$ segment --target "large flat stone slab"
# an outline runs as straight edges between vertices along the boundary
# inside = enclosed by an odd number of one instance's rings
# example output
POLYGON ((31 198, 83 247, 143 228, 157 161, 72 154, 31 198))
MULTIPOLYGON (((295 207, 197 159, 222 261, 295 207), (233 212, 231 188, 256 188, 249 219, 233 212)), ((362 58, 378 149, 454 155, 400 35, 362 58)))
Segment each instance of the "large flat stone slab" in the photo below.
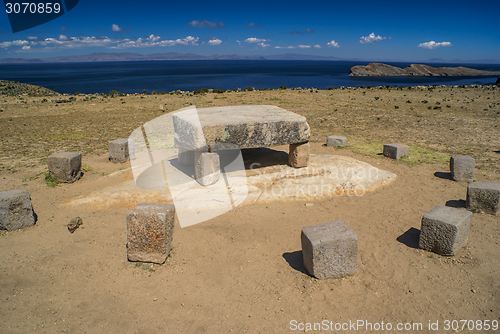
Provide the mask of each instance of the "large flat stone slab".
POLYGON ((212 150, 215 146, 219 149, 224 148, 224 144, 232 144, 231 149, 236 145, 241 149, 277 146, 285 144, 295 144, 309 141, 310 135, 310 129, 305 117, 275 106, 260 105, 252 106, 238 106, 203 108, 196 108, 196 113, 189 110, 180 112, 173 115, 173 121, 175 132, 175 143, 189 150, 198 150, 207 147, 212 150), (200 137, 200 125, 204 135, 200 137))

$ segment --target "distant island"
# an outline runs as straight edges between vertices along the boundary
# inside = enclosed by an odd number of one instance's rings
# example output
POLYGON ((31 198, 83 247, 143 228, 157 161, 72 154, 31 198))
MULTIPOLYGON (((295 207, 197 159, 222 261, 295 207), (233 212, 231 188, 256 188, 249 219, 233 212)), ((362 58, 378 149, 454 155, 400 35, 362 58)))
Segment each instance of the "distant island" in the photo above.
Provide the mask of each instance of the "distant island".
POLYGON ((500 75, 500 72, 479 70, 460 66, 458 67, 445 67, 435 68, 431 66, 422 64, 412 64, 405 68, 401 68, 381 63, 371 63, 365 66, 359 65, 351 67, 349 75, 352 76, 481 76, 500 75))

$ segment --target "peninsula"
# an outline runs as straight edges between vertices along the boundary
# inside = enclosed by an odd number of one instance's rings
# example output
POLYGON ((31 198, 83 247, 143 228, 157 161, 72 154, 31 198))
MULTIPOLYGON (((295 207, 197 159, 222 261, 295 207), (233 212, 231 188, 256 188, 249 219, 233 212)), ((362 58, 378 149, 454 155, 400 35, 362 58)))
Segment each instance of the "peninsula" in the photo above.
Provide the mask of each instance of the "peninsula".
POLYGON ((412 64, 405 68, 401 68, 381 63, 371 63, 365 66, 359 65, 351 67, 349 75, 352 76, 481 76, 500 75, 500 72, 479 70, 460 66, 458 67, 447 67, 435 68, 431 66, 423 64, 412 64))

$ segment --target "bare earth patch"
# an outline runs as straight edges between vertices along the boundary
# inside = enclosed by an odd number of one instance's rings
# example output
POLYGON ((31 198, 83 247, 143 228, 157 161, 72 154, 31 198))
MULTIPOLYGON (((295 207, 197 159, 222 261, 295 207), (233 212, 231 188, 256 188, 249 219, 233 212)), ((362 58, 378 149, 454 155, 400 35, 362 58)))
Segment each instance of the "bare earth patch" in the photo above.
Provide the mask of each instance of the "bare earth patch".
MULTIPOLYGON (((453 257, 444 257, 417 249, 421 216, 439 204, 464 208, 467 184, 450 181, 448 161, 451 154, 467 154, 476 158, 476 180, 500 182, 500 131, 500 89, 491 87, 431 88, 407 89, 294 90, 235 92, 221 94, 136 96, 82 100, 64 103, 42 102, 42 97, 0 97, 0 190, 25 189, 29 191, 38 220, 35 226, 12 232, 0 232, 3 255, 0 261, 0 332, 11 333, 155 333, 290 332, 290 322, 312 323, 326 320, 338 323, 361 320, 377 323, 423 323, 423 332, 428 332, 428 323, 438 321, 441 330, 445 320, 500 320, 500 217, 477 213, 473 214, 468 244, 453 257), (363 195, 287 201, 267 201, 244 205, 206 222, 185 228, 175 225, 172 253, 164 265, 138 265, 127 261, 125 217, 130 204, 95 207, 91 204, 67 205, 76 198, 88 198, 90 194, 120 187, 130 181, 129 164, 113 164, 107 161, 107 142, 127 136, 137 127, 164 113, 192 104, 200 107, 251 104, 273 104, 307 117, 312 133, 311 153, 319 157, 335 155, 358 160, 397 175, 393 182, 363 195), (358 270, 355 276, 339 280, 317 280, 309 276, 302 265, 300 235, 301 227, 340 219, 345 220, 357 234, 359 242, 358 270), (50 188, 43 181, 47 156, 58 151, 81 151, 86 170, 80 181, 50 188), (381 156, 382 143, 399 142, 410 145, 410 157, 395 162, 381 156), (345 135, 349 143, 347 147, 339 149, 324 146, 326 135, 345 135), (73 217, 81 217, 84 223, 71 235, 66 226, 73 217)), ((167 194, 150 192, 151 200, 167 194)))

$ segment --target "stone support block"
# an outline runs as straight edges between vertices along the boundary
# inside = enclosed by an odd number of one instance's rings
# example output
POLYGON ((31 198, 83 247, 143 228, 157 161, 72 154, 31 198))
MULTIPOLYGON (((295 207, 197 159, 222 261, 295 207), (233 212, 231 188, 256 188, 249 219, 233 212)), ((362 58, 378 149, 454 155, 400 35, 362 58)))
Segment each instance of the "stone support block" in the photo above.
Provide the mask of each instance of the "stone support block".
POLYGON ((409 146, 403 144, 397 143, 392 143, 390 144, 384 144, 383 151, 383 155, 386 157, 393 159, 399 159, 402 157, 407 157, 409 154, 409 146))
POLYGON ((307 167, 309 163, 309 156, 310 146, 309 142, 302 142, 304 143, 290 144, 289 147, 289 151, 288 164, 291 166, 296 168, 307 167))
POLYGON ((347 144, 347 140, 346 137, 341 136, 337 136, 333 135, 334 136, 328 136, 327 139, 326 145, 328 146, 335 147, 344 146, 347 144))
POLYGON ((220 175, 220 161, 218 153, 195 152, 195 158, 196 162, 195 167, 195 178, 201 185, 206 186, 216 183, 219 179, 220 175))
POLYGON ((127 256, 129 261, 145 262, 149 262, 161 264, 165 262, 170 252, 174 228, 175 210, 174 205, 170 204, 146 203, 140 203, 127 213, 126 224, 127 222, 127 256))
POLYGON ((419 248, 436 253, 440 255, 449 256, 455 255, 459 249, 466 245, 468 238, 469 231, 472 213, 468 211, 444 206, 437 206, 422 217, 421 226, 421 230, 419 242, 419 248))
POLYGON ((130 140, 121 138, 122 139, 117 139, 109 142, 108 144, 109 156, 109 161, 116 163, 116 162, 120 163, 124 163, 128 161, 129 159, 129 141, 130 140))
POLYGON ((500 215, 500 183, 492 182, 485 182, 479 181, 477 182, 472 182, 468 184, 466 205, 467 209, 472 210, 472 209, 481 210, 482 212, 494 215, 500 215))
POLYGON ((81 170, 81 159, 82 161, 81 153, 75 152, 62 152, 51 155, 47 162, 49 171, 52 176, 60 182, 72 183, 79 179, 82 175, 81 170))
POLYGON ((455 155, 450 158, 450 172, 453 180, 460 182, 472 182, 474 179, 475 159, 469 156, 459 155, 455 155))
POLYGON ((33 210, 29 193, 23 189, 18 189, 14 190, 0 192, 0 230, 5 230, 10 231, 35 225, 35 216, 33 210))
POLYGON ((356 234, 344 220, 337 221, 308 226, 303 228, 301 236, 303 259, 305 267, 311 275, 319 279, 340 278, 350 275, 354 275, 357 269, 358 251, 358 242, 356 234))

